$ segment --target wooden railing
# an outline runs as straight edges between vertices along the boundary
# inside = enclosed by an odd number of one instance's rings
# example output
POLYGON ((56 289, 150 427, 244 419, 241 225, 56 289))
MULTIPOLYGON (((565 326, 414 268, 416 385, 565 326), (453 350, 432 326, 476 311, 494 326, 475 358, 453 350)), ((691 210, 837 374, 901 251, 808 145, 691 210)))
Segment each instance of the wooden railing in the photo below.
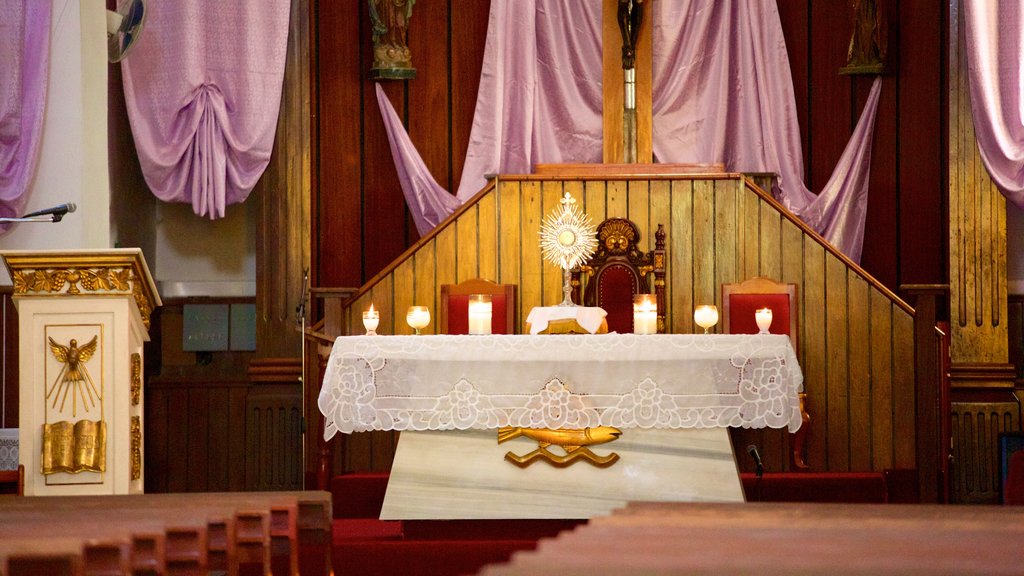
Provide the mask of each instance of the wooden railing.
MULTIPOLYGON (((666 226, 668 264, 666 326, 673 333, 694 333, 692 310, 699 303, 721 303, 721 284, 762 275, 799 285, 800 357, 811 418, 807 462, 816 471, 911 469, 916 467, 914 309, 826 242, 751 181, 738 174, 672 175, 642 173, 618 176, 499 176, 493 183, 356 292, 341 308, 340 334, 361 334, 361 311, 372 304, 381 311, 380 334, 410 334, 403 315, 408 305, 423 304, 439 311, 440 285, 478 277, 519 286, 517 331, 532 307, 555 304, 561 300, 562 271, 542 261, 538 236, 543 217, 556 208, 564 191, 572 194, 596 223, 613 216, 627 217, 640 227, 642 249, 650 249, 658 223, 666 226)), ((395 438, 389 432, 349 435, 334 470, 388 469, 395 438)), ((781 430, 737 430, 737 442, 759 443, 768 470, 782 470, 788 467, 788 438, 781 430)))

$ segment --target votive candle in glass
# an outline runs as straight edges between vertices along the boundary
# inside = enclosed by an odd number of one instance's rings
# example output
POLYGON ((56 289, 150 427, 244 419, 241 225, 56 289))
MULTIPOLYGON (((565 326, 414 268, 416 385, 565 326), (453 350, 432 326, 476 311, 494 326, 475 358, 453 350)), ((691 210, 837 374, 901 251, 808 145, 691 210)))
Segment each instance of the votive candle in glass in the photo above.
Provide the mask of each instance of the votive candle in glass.
POLYGON ((650 294, 641 294, 634 297, 633 312, 633 329, 634 334, 645 335, 657 333, 657 305, 654 296, 650 294))

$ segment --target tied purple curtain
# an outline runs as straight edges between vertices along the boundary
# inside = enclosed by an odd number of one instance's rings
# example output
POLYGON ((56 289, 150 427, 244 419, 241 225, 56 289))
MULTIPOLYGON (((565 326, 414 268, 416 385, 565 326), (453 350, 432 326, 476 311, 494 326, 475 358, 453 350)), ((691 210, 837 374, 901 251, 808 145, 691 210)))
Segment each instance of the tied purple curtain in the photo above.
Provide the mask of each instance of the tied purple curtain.
POLYGON ((288 0, 254 2, 250 0, 175 0, 149 2, 146 27, 132 53, 122 63, 126 103, 144 177, 153 193, 162 201, 191 203, 194 213, 214 219, 224 216, 226 205, 244 202, 269 162, 278 119, 287 43, 290 4, 288 0))
POLYGON ((659 162, 724 162, 729 170, 743 172, 773 172, 777 174, 776 198, 855 262, 860 260, 867 203, 871 145, 881 81, 876 79, 857 126, 829 181, 817 196, 803 184, 803 159, 791 72, 777 7, 774 2, 676 0, 653 3, 654 25, 653 150, 659 162))
POLYGON ((963 0, 969 85, 975 133, 983 161, 993 180, 1009 201, 1024 211, 1024 69, 1024 7, 1019 0, 963 0))
MULTIPOLYGON (((0 0, 0 217, 17 217, 22 214, 38 160, 45 106, 49 65, 49 46, 51 11, 51 1, 0 0)), ((0 224, 0 233, 8 232, 11 224, 0 224)))

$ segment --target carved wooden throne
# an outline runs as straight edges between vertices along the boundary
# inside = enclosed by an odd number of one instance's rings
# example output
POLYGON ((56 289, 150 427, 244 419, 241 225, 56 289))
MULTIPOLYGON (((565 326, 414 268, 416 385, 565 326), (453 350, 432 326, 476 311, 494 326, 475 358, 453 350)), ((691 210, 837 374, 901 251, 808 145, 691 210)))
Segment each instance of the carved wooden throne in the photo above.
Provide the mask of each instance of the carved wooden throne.
POLYGON ((609 218, 597 226, 598 250, 588 262, 572 272, 572 283, 574 300, 588 306, 599 306, 607 312, 608 330, 623 333, 631 333, 633 329, 633 296, 645 293, 655 293, 657 302, 657 333, 665 333, 665 233, 663 224, 659 224, 655 237, 655 250, 643 252, 639 249, 640 233, 636 224, 626 218, 609 218), (580 301, 581 288, 584 296, 580 301))

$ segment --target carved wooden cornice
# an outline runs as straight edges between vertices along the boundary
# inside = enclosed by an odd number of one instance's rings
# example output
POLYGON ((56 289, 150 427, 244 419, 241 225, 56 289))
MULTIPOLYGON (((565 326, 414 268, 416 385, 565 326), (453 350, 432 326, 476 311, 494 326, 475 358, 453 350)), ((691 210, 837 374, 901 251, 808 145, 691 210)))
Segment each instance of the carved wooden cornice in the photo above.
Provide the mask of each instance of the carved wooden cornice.
POLYGON ((34 296, 76 296, 85 293, 96 295, 132 295, 147 330, 149 329, 152 311, 162 304, 139 249, 117 249, 108 251, 70 252, 6 252, 4 257, 14 285, 14 297, 34 296))

